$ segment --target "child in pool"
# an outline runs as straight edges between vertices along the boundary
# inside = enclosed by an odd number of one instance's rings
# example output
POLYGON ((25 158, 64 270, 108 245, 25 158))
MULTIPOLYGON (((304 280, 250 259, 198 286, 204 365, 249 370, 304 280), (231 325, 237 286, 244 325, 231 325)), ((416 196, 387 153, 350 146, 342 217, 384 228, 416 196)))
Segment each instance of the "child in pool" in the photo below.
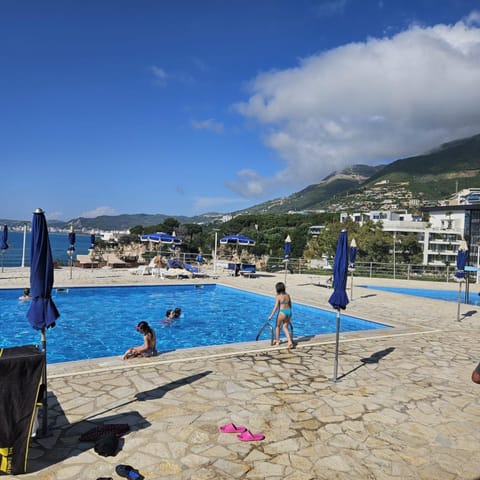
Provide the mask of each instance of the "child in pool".
POLYGON ((160 322, 164 324, 171 325, 172 323, 175 318, 174 314, 175 316, 174 310, 168 309, 170 310, 167 310, 165 315, 165 319, 160 322))
POLYGON ((293 342, 288 328, 292 315, 292 304, 290 295, 286 293, 286 288, 284 282, 278 282, 276 285, 276 294, 275 303, 271 313, 268 319, 271 320, 278 309, 275 332, 276 340, 275 345, 280 346, 280 327, 282 327, 288 342, 287 347, 289 349, 293 347, 293 342))
POLYGON ((19 297, 19 300, 29 300, 31 299, 30 292, 30 288, 25 288, 23 291, 23 295, 19 297))

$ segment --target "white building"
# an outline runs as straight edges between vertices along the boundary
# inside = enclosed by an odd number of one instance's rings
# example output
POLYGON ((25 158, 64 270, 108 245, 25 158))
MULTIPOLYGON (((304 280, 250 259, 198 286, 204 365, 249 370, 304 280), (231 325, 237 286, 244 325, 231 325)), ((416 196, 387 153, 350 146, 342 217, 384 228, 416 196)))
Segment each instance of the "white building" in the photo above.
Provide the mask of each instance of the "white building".
POLYGON ((452 265, 456 263, 457 253, 461 243, 465 238, 465 220, 467 216, 465 208, 454 210, 450 207, 436 207, 428 209, 429 221, 423 221, 418 217, 403 211, 374 211, 367 213, 341 214, 339 219, 343 222, 348 218, 361 224, 368 220, 375 222, 382 222, 383 230, 391 233, 394 238, 400 239, 403 234, 416 234, 423 251, 423 265, 452 265))

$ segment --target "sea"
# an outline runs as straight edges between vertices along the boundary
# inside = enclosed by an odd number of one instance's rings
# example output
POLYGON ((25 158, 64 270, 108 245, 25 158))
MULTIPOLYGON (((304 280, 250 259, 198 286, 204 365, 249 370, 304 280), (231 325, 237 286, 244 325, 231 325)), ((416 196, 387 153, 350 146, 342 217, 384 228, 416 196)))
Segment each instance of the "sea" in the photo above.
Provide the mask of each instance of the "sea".
MULTIPOLYGON (((31 238, 31 232, 27 231, 26 233, 9 230, 7 243, 10 247, 5 250, 0 250, 0 266, 5 267, 13 267, 30 266, 31 238)), ((53 260, 58 262, 59 265, 68 265, 70 260, 67 251, 70 245, 67 231, 64 233, 49 233, 49 236, 53 260)), ((90 234, 82 234, 76 233, 75 254, 87 254, 91 245, 90 240, 90 234)))

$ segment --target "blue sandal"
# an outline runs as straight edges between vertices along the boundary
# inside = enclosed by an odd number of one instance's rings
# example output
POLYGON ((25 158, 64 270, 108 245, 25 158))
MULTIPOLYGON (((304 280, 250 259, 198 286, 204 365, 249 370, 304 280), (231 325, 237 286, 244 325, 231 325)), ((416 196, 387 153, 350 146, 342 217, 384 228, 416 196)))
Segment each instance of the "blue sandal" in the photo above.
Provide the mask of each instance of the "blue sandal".
POLYGON ((130 480, 144 480, 144 476, 141 475, 137 470, 132 467, 128 465, 117 465, 115 469, 116 473, 120 476, 126 478, 130 480))

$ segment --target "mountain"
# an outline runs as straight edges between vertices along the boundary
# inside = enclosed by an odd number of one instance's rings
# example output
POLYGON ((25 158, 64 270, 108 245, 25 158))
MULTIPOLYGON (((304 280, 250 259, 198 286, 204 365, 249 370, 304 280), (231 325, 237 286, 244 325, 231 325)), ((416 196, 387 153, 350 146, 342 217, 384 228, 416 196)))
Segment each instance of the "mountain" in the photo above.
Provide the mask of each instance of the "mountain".
MULTIPOLYGON (((446 143, 424 154, 397 160, 389 164, 378 166, 355 165, 329 175, 318 184, 314 184, 288 196, 272 200, 230 213, 233 217, 239 214, 278 214, 282 213, 323 210, 332 212, 345 211, 357 211, 403 209, 417 209, 424 205, 434 205, 440 200, 449 197, 459 190, 472 187, 480 187, 480 134, 446 143)), ((72 223, 76 231, 105 230, 126 230, 138 225, 148 226, 161 224, 172 215, 127 214, 114 216, 102 216, 94 218, 81 217, 64 222, 56 220, 49 220, 50 228, 68 229, 72 223)), ((181 223, 197 223, 202 224, 220 221, 224 214, 218 213, 206 213, 195 217, 179 216, 174 217, 181 223)), ((6 224, 10 227, 21 227, 30 222, 0 219, 0 225, 6 224)))
POLYGON ((436 204, 439 200, 447 198, 461 189, 480 186, 480 134, 468 138, 452 141, 424 154, 397 160, 389 164, 375 167, 357 165, 327 176, 322 181, 289 196, 265 202, 234 213, 286 213, 292 211, 323 210, 336 212, 341 210, 352 211, 384 210, 398 208, 417 209, 424 205, 436 204))
POLYGON ((302 190, 287 197, 280 198, 262 203, 246 209, 234 212, 233 215, 244 213, 255 214, 274 213, 287 213, 291 211, 320 210, 325 208, 325 202, 332 198, 350 191, 354 191, 374 174, 383 167, 376 167, 364 165, 355 165, 339 172, 334 172, 326 177, 318 184, 311 185, 302 190))

